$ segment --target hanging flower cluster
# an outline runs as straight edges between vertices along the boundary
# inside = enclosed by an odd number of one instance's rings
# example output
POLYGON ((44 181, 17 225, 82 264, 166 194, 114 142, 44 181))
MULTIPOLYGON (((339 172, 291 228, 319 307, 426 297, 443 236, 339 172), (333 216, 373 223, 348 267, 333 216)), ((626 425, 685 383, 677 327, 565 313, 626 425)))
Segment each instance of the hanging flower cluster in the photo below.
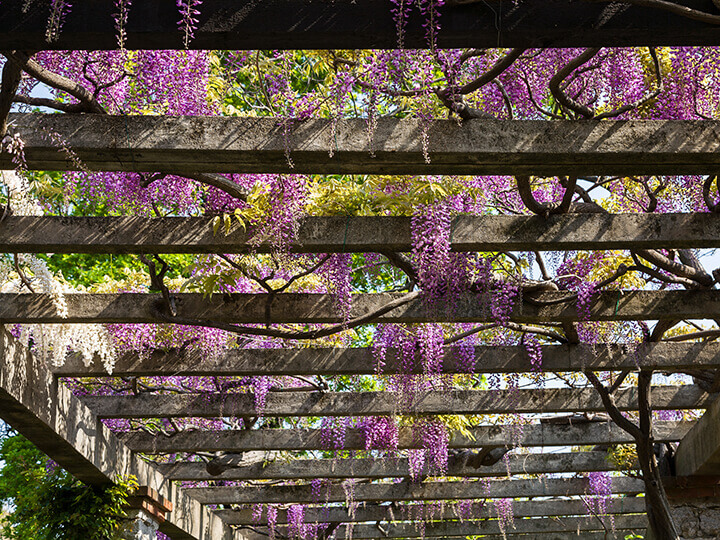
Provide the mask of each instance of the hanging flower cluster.
POLYGON ((183 31, 184 37, 184 46, 187 49, 191 40, 195 37, 193 32, 197 29, 198 17, 200 14, 198 7, 202 4, 202 0, 176 0, 177 7, 181 18, 178 22, 178 27, 183 31))
MULTIPOLYGON (((588 484, 588 496, 584 499, 587 510, 590 515, 597 516, 607 516, 608 504, 612 495, 612 478, 609 473, 602 471, 595 471, 587 474, 588 484)), ((610 518, 612 522, 612 514, 610 518)))

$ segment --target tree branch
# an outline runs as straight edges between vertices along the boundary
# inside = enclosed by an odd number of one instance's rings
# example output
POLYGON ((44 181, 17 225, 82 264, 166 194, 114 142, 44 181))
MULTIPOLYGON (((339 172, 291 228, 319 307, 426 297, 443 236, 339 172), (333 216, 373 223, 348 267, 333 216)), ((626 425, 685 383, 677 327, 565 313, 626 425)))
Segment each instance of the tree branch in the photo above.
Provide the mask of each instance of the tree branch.
POLYGON ((634 424, 624 416, 617 406, 613 397, 608 390, 591 370, 586 370, 584 373, 589 382, 595 387, 600 397, 607 412, 616 424, 636 439, 639 445, 643 437, 643 434, 639 427, 634 424))
POLYGON ((26 53, 19 51, 11 51, 3 54, 10 60, 31 76, 43 83, 56 89, 66 92, 80 101, 84 106, 84 112, 102 114, 106 114, 105 110, 97 101, 90 91, 70 79, 45 69, 38 63, 30 58, 26 53))
POLYGON ((710 330, 705 330, 681 335, 673 336, 662 339, 662 341, 673 342, 678 342, 690 340, 695 339, 715 339, 720 338, 720 329, 712 329, 710 330))
MULTIPOLYGON (((8 60, 5 64, 2 73, 2 81, 0 87, 0 142, 4 138, 7 132, 8 124, 8 118, 12 103, 21 81, 22 71, 15 63, 8 60)), ((3 55, 9 58, 8 53, 3 50, 3 55)))
POLYGON ((632 103, 624 105, 612 111, 606 112, 596 116, 595 119, 602 119, 616 117, 629 111, 642 106, 654 99, 662 92, 663 86, 663 82, 661 70, 655 47, 649 47, 649 51, 652 59, 655 72, 656 82, 656 88, 638 100, 632 103))
POLYGON ((720 193, 720 178, 716 175, 708 175, 703 184, 703 195, 704 201, 709 210, 714 213, 720 213, 720 203, 715 203, 712 199, 710 192, 713 181, 717 182, 716 187, 720 193))
POLYGON ((404 272, 413 283, 417 283, 418 280, 416 271, 411 260, 406 256, 401 253, 390 251, 379 251, 379 253, 387 258, 392 265, 404 272))
MULTIPOLYGON (((232 197, 246 202, 249 194, 246 190, 234 182, 226 178, 219 174, 213 173, 196 173, 192 174, 182 173, 184 174, 178 175, 221 190, 232 197)), ((174 173, 170 172, 166 173, 161 173, 151 176, 143 182, 144 187, 148 186, 152 183, 174 173)))
POLYGON ((69 103, 58 101, 53 99, 29 96, 21 95, 16 95, 12 102, 24 104, 33 106, 50 108, 67 113, 81 113, 85 111, 85 105, 82 103, 69 103))
POLYGON ((660 268, 678 276, 689 279, 705 287, 710 287, 715 283, 715 279, 710 275, 695 268, 672 260, 655 250, 635 250, 634 253, 660 268))
POLYGON ((571 205, 577 181, 577 177, 570 177, 566 183, 562 200, 560 202, 546 203, 540 203, 534 197, 530 183, 530 176, 522 175, 516 175, 516 180, 520 197, 527 208, 535 214, 547 217, 552 214, 567 213, 571 205))
POLYGON ((527 49, 525 48, 514 48, 504 56, 497 60, 490 69, 474 80, 457 89, 458 94, 465 95, 475 91, 489 83, 508 69, 527 49))
POLYGON ((590 108, 581 104, 566 94, 561 88, 562 82, 574 71, 586 63, 599 53, 602 48, 588 48, 578 56, 570 61, 564 66, 550 79, 549 86, 550 91, 555 99, 562 107, 575 113, 587 119, 594 117, 594 111, 590 108))
POLYGON ((515 48, 499 59, 484 73, 481 76, 459 88, 453 87, 435 90, 436 95, 445 106, 464 120, 489 116, 478 109, 474 109, 468 106, 462 98, 462 96, 477 90, 491 82, 509 68, 523 53, 527 49, 521 48, 515 48))

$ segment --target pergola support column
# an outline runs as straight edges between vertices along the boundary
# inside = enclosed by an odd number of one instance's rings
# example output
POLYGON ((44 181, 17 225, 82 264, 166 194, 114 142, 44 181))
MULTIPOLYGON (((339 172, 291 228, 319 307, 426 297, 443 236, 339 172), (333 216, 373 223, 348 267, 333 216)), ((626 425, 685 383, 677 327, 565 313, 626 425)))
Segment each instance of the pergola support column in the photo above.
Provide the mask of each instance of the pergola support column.
MULTIPOLYGON (((57 383, 47 366, 8 332, 4 327, 0 326, 0 417, 34 443, 43 451, 81 481, 96 485, 108 484, 113 478, 133 475, 143 486, 151 486, 174 504, 176 511, 160 524, 162 530, 176 540, 240 540, 248 537, 234 531, 202 505, 185 495, 184 491, 161 475, 155 466, 144 461, 134 454, 65 386, 57 383)), ((163 499, 153 496, 166 513, 171 507, 163 499)), ((147 490, 139 495, 141 500, 151 493, 147 490)))

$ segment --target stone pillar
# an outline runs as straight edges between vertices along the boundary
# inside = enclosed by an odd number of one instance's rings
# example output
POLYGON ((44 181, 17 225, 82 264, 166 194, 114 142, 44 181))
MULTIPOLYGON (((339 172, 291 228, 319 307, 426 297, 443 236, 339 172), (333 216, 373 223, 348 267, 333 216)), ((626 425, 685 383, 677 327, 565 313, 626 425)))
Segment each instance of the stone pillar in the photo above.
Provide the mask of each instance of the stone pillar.
POLYGON ((172 510, 172 503, 160 496, 156 490, 146 487, 139 487, 133 496, 129 497, 126 512, 128 516, 128 523, 120 537, 123 540, 157 540, 157 533, 160 526, 165 520, 166 514, 172 510))
MULTIPOLYGON (((692 476, 690 477, 677 477, 665 478, 664 482, 673 518, 680 534, 681 540, 717 540, 720 536, 720 477, 714 476, 692 476)), ((645 540, 653 540, 653 536, 648 530, 645 540)))

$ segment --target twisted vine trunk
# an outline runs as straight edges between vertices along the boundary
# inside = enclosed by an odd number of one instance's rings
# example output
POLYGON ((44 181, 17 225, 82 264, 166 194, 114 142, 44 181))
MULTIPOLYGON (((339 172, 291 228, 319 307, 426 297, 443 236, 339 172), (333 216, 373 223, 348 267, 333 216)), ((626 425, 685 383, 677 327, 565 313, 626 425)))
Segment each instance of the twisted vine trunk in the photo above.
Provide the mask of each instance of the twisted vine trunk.
POLYGON ((14 97, 21 81, 22 71, 19 67, 12 62, 7 60, 2 71, 2 77, 0 85, 0 142, 6 134, 8 126, 8 115, 10 111, 14 97))
POLYGON ((662 479, 654 449, 654 441, 652 431, 652 409, 651 392, 652 370, 641 370, 638 376, 638 399, 639 429, 633 435, 636 441, 638 460, 642 473, 645 486, 646 508, 650 527, 654 540, 679 540, 679 535, 671 514, 671 510, 663 484, 662 479))
POLYGON ((658 465, 653 449, 653 440, 649 437, 642 441, 637 441, 637 449, 638 459, 645 486, 645 494, 646 510, 653 540, 679 540, 679 534, 672 517, 671 510, 663 484, 658 465))
POLYGON ((680 538, 672 516, 671 510, 662 481, 662 477, 654 451, 654 441, 652 433, 652 409, 651 392, 652 370, 641 370, 638 375, 638 408, 639 424, 635 424, 624 415, 617 406, 612 394, 616 388, 608 388, 604 386, 593 372, 589 370, 584 373, 588 379, 597 390, 609 415, 617 425, 631 435, 635 441, 639 466, 644 480, 645 490, 646 511, 648 518, 650 535, 647 540, 679 540, 680 538))

